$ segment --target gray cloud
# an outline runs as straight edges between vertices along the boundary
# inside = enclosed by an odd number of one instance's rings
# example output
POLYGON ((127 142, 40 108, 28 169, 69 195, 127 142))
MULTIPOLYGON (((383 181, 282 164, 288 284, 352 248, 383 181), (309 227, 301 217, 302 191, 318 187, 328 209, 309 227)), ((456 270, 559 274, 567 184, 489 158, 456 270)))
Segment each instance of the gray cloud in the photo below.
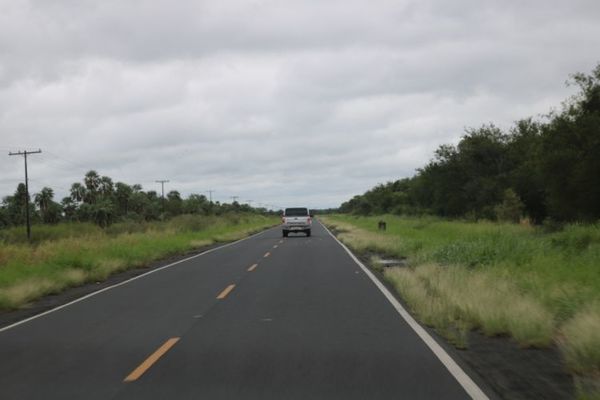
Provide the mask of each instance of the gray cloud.
MULTIPOLYGON (((600 3, 593 1, 375 1, 177 1, 0 1, 0 151, 42 147, 44 154, 31 157, 32 192, 48 184, 61 195, 90 168, 119 180, 158 189, 154 179, 170 178, 169 188, 186 194, 214 189, 218 200, 227 201, 229 195, 279 205, 306 203, 310 206, 332 206, 379 183, 409 175, 428 161, 437 145, 458 140, 464 128, 492 121, 505 128, 518 118, 546 113, 574 91, 563 84, 570 73, 591 70, 599 60, 595 50, 600 48, 600 3)), ((0 195, 11 194, 22 175, 22 160, 4 156, 0 158, 0 195)))

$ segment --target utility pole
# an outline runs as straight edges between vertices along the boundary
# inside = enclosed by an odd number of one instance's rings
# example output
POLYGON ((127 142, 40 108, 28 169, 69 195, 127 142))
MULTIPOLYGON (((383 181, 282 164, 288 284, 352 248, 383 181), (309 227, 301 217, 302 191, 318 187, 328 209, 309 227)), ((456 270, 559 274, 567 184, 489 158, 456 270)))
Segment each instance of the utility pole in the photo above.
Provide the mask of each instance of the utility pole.
POLYGON ((169 180, 158 180, 154 181, 157 183, 161 183, 162 199, 162 212, 164 215, 165 209, 164 200, 165 202, 164 193, 164 184, 169 182, 169 180))
POLYGON ((212 205, 212 193, 216 191, 212 190, 208 190, 207 193, 209 193, 209 201, 212 205))
POLYGON ((232 204, 236 202, 239 197, 240 196, 233 196, 229 197, 232 199, 232 204))
POLYGON ((28 177, 27 156, 30 154, 37 154, 42 152, 40 148, 36 151, 27 151, 9 152, 9 156, 20 155, 24 155, 25 173, 25 179, 26 197, 25 202, 26 200, 26 213, 27 235, 28 241, 32 240, 31 239, 30 217, 29 208, 29 200, 28 181, 28 177))

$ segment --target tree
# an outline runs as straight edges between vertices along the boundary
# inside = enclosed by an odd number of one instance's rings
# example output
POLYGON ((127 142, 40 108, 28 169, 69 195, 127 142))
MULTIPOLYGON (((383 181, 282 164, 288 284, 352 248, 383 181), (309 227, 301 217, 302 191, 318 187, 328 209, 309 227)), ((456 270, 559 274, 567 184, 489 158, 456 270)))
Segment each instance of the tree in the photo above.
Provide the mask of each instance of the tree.
POLYGON ((166 204, 166 208, 167 212, 171 215, 178 215, 182 213, 183 207, 183 201, 179 192, 174 189, 167 194, 166 199, 167 199, 166 204))
POLYGON ((35 194, 34 199, 35 204, 37 205, 42 212, 42 214, 48 210, 49 204, 53 199, 54 193, 52 189, 48 187, 44 187, 39 193, 35 194))
POLYGON ((510 173, 509 181, 509 186, 513 188, 518 196, 524 202, 524 212, 536 223, 541 223, 547 217, 546 196, 546 191, 543 178, 541 171, 541 161, 543 153, 541 149, 542 137, 541 136, 543 125, 528 118, 517 122, 511 130, 508 146, 508 156, 513 167, 510 173))
POLYGON ((7 208, 3 205, 1 206, 0 207, 0 229, 9 227, 11 224, 10 218, 9 217, 7 208))
POLYGON ((54 202, 53 199, 54 193, 52 189, 48 187, 44 187, 41 191, 34 196, 34 202, 38 207, 40 211, 42 220, 45 223, 54 223, 59 222, 62 211, 60 205, 54 202))
POLYGON ((98 188, 100 195, 104 198, 110 198, 113 194, 114 189, 114 185, 112 180, 110 177, 106 176, 102 176, 99 181, 99 185, 98 188))
POLYGON ((25 224, 26 220, 26 206, 29 200, 27 196, 26 188, 24 183, 19 183, 15 192, 13 196, 6 196, 3 200, 4 207, 6 208, 6 214, 11 225, 21 225, 25 224))
POLYGON ((61 202, 61 205, 64 216, 67 220, 72 221, 76 220, 77 216, 77 205, 71 197, 64 197, 61 202))
POLYGON ((86 173, 84 179, 84 183, 86 190, 84 198, 84 203, 91 204, 95 203, 99 193, 99 189, 101 184, 101 179, 97 172, 93 170, 86 173))
POLYGON ((73 201, 78 203, 83 202, 84 199, 86 194, 86 190, 84 186, 77 182, 72 184, 70 190, 70 194, 71 198, 73 201))
POLYGON ((202 195, 194 194, 190 194, 187 199, 183 201, 183 212, 191 214, 207 214, 209 206, 206 196, 202 195))
POLYGON ((114 208, 112 203, 107 199, 100 199, 95 203, 91 205, 89 211, 92 218, 94 222, 98 225, 103 228, 107 227, 113 222, 114 212, 114 208))
POLYGON ((557 220, 575 220, 592 221, 600 218, 600 151, 600 64, 591 75, 575 74, 573 80, 580 88, 580 93, 567 103, 560 114, 556 114, 543 129, 541 147, 542 151, 541 164, 541 172, 546 191, 549 216, 557 220))
POLYGON ((118 214, 122 216, 127 214, 129 211, 129 206, 130 198, 133 193, 132 187, 122 182, 117 182, 115 185, 115 191, 114 195, 116 201, 118 214))

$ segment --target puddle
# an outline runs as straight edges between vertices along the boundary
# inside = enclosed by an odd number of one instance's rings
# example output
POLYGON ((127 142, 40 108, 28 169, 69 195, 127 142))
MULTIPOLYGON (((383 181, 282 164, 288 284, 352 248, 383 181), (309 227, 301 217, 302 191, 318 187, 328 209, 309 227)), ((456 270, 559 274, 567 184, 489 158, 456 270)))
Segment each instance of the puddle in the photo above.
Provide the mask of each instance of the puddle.
POLYGON ((407 262, 406 258, 384 258, 380 255, 372 254, 370 258, 370 263, 373 267, 378 268, 400 267, 404 267, 408 266, 408 262, 407 262))
POLYGON ((408 265, 406 261, 407 260, 399 259, 377 259, 376 263, 384 267, 397 267, 406 266, 408 265))

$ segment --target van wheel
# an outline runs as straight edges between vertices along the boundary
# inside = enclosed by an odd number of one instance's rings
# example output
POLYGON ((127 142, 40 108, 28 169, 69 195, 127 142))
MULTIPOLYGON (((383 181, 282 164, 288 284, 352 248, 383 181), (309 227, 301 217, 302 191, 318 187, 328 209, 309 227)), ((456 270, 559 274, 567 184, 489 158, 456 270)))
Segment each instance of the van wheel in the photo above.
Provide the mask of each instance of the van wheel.
POLYGON ((310 237, 311 235, 311 230, 310 229, 306 231, 305 232, 307 237, 310 237))
POLYGON ((290 232, 286 231, 283 231, 283 237, 288 237, 288 233, 290 232))

